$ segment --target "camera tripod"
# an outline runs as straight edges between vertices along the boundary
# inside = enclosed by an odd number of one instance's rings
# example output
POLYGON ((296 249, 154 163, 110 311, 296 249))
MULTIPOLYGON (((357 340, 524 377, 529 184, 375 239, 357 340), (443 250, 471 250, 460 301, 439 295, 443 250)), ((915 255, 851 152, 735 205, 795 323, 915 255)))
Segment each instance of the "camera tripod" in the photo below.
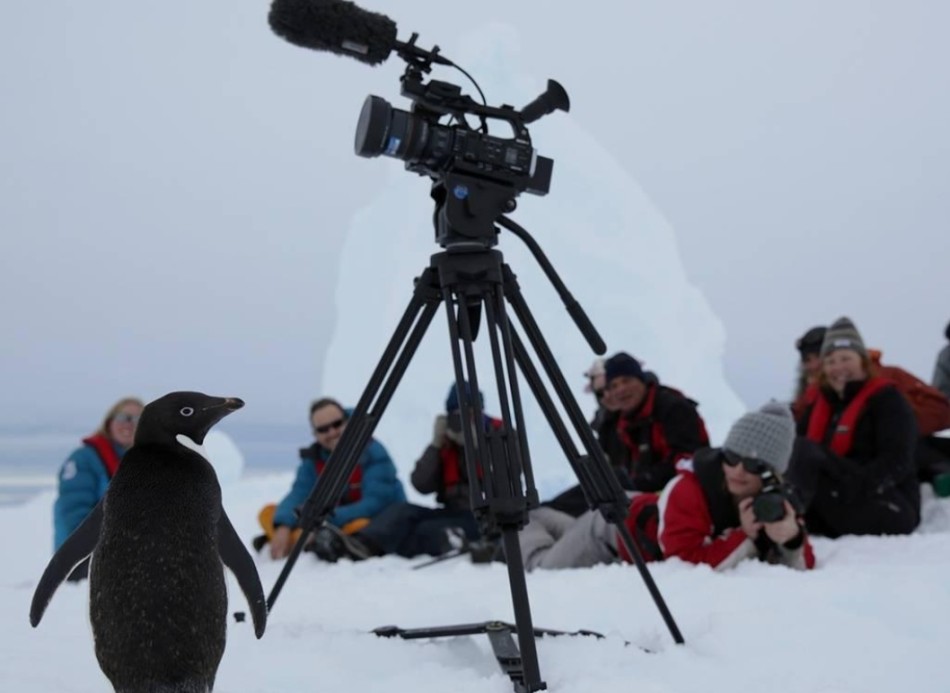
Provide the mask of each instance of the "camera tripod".
MULTIPOLYGON (((469 480, 471 507, 485 536, 499 536, 506 562, 518 642, 517 650, 504 646, 504 658, 495 651, 518 692, 543 691, 534 636, 547 631, 533 627, 518 532, 528 522, 528 512, 539 505, 529 453, 516 364, 521 371, 579 481, 589 508, 601 512, 618 532, 676 643, 685 642, 625 523, 629 501, 598 444, 520 290, 516 277, 495 246, 499 232, 496 224, 511 231, 528 245, 585 337, 597 354, 606 351, 602 340, 530 234, 504 214, 514 210, 516 189, 467 174, 449 173, 434 185, 436 238, 445 250, 434 254, 416 282, 413 294, 314 490, 300 509, 301 533, 266 602, 270 612, 311 531, 321 525, 336 506, 363 451, 440 306, 445 307, 462 422, 484 420, 480 398, 472 395, 481 391, 475 365, 474 343, 482 321, 489 341, 503 426, 493 430, 463 424, 465 469, 469 480), (513 310, 585 449, 580 454, 523 342, 508 317, 508 303, 513 310)), ((453 626, 426 630, 432 637, 474 632, 468 626, 453 626)), ((401 629, 387 628, 387 634, 400 634, 401 629)))

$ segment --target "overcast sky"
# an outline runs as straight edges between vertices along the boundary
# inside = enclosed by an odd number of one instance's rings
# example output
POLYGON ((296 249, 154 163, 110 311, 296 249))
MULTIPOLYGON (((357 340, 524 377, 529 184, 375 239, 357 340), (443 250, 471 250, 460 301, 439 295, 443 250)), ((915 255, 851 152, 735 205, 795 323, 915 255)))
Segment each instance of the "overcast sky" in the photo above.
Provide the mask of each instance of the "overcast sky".
MULTIPOLYGON (((387 176, 383 162, 354 157, 351 141, 362 100, 373 92, 404 108, 397 86, 402 64, 394 57, 378 68, 288 45, 269 32, 266 2, 245 0, 151 3, 54 1, 3 4, 0 10, 0 254, 0 426, 94 422, 114 399, 129 392, 149 399, 174 389, 198 389, 247 399, 246 421, 304 423, 307 403, 320 393, 322 363, 335 319, 332 299, 342 238, 355 212, 378 196, 387 176)), ((950 5, 939 2, 627 2, 592 0, 578 6, 492 0, 464 6, 429 0, 406 3, 379 0, 362 6, 391 15, 402 39, 417 30, 423 47, 437 43, 450 58, 469 29, 501 20, 519 31, 525 70, 536 77, 539 91, 549 76, 562 82, 572 97, 571 117, 612 151, 673 226, 689 279, 705 293, 727 331, 725 369, 732 386, 749 406, 791 392, 796 354, 791 343, 806 328, 849 313, 871 346, 928 380, 950 316, 950 194, 950 92, 948 84, 950 5)), ((542 155, 572 144, 544 141, 541 122, 534 139, 542 155)), ((637 320, 638 296, 617 320, 637 320)), ((597 301, 579 285, 571 288, 582 304, 597 301)), ((435 75, 471 89, 457 72, 435 75)), ((419 218, 419 234, 432 234, 430 218, 419 218)), ((365 299, 373 300, 372 276, 366 276, 365 299)), ((556 173, 551 195, 578 194, 558 187, 556 173)), ((543 246, 544 229, 532 229, 543 246)))

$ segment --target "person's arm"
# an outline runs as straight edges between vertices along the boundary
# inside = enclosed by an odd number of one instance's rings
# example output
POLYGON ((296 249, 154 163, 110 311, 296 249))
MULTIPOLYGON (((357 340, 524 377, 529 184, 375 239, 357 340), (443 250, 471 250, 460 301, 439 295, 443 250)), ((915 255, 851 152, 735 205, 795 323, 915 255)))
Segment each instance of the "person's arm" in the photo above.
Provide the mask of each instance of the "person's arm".
POLYGON ((873 435, 874 455, 869 459, 863 460, 863 464, 856 464, 852 473, 858 475, 868 492, 875 493, 895 485, 911 474, 915 474, 914 451, 918 434, 915 416, 905 397, 894 387, 886 387, 870 398, 862 416, 869 417, 873 435))
POLYGON ((317 481, 317 476, 314 461, 307 459, 302 459, 297 469, 294 481, 289 492, 279 503, 274 515, 274 528, 281 526, 292 528, 297 526, 298 520, 295 510, 303 504, 313 489, 317 481))
POLYGON ((411 483, 416 490, 424 494, 436 493, 439 489, 439 484, 442 474, 441 450, 430 443, 417 461, 410 477, 411 483))
POLYGON ((101 498, 101 482, 94 465, 101 464, 95 452, 88 448, 80 448, 71 455, 61 468, 58 477, 58 495, 54 505, 54 549, 58 549, 69 536, 82 522, 101 498))
POLYGON ((662 461, 672 469, 677 461, 684 458, 692 457, 693 453, 709 444, 704 425, 695 406, 687 399, 680 397, 670 405, 662 423, 669 451, 662 461))
POLYGON ((676 557, 691 563, 708 565, 717 570, 723 570, 734 566, 743 559, 755 556, 758 552, 754 543, 740 528, 732 529, 717 537, 710 536, 712 521, 704 495, 698 481, 691 474, 680 474, 669 483, 661 495, 658 507, 659 513, 658 539, 664 558, 676 557))
POLYGON ((352 520, 360 518, 371 518, 393 502, 401 501, 405 498, 400 481, 398 480, 396 468, 385 448, 375 440, 371 440, 360 462, 362 466, 361 497, 359 501, 338 506, 328 519, 334 525, 342 527, 352 520))
POLYGON ((797 516, 791 504, 786 500, 784 504, 785 508, 785 514, 782 519, 771 523, 765 523, 762 528, 764 534, 771 546, 774 546, 773 553, 779 563, 798 570, 814 569, 815 559, 803 521, 797 516))

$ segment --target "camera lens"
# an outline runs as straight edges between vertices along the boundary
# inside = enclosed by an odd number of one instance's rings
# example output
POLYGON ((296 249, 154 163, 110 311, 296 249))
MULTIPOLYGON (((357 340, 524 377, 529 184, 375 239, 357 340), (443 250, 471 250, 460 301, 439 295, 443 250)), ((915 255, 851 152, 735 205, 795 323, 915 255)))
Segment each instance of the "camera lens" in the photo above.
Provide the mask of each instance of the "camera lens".
POLYGON ((766 490, 755 497, 752 504, 753 514, 755 518, 758 522, 769 523, 776 522, 782 519, 785 515, 785 496, 780 490, 766 490))
POLYGON ((417 162, 425 147, 429 132, 429 125, 424 119, 406 111, 395 109, 382 97, 369 95, 364 102, 357 125, 354 145, 355 153, 360 156, 370 158, 383 155, 411 162, 417 162))
POLYGON ((385 150, 385 139, 387 135, 393 109, 385 99, 371 95, 365 99, 359 118, 357 126, 354 145, 355 153, 359 156, 371 158, 380 155, 385 150))

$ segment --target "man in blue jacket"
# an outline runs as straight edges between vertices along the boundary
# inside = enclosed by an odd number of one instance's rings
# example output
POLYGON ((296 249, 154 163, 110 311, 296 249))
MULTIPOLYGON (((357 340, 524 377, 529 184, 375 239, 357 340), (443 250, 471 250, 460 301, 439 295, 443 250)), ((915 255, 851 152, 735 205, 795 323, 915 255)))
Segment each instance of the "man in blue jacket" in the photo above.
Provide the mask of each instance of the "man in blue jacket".
MULTIPOLYGON (((346 426, 349 414, 335 399, 324 398, 312 403, 310 410, 310 418, 316 440, 314 444, 300 451, 301 460, 291 489, 279 504, 266 506, 261 512, 259 518, 270 545, 270 556, 275 559, 286 558, 299 536, 298 518, 295 511, 304 503, 317 483, 331 454, 336 447, 346 426)), ((339 504, 327 519, 329 524, 345 534, 349 534, 366 525, 369 520, 391 504, 405 500, 405 494, 394 464, 384 447, 374 438, 368 443, 350 477, 339 504)))

